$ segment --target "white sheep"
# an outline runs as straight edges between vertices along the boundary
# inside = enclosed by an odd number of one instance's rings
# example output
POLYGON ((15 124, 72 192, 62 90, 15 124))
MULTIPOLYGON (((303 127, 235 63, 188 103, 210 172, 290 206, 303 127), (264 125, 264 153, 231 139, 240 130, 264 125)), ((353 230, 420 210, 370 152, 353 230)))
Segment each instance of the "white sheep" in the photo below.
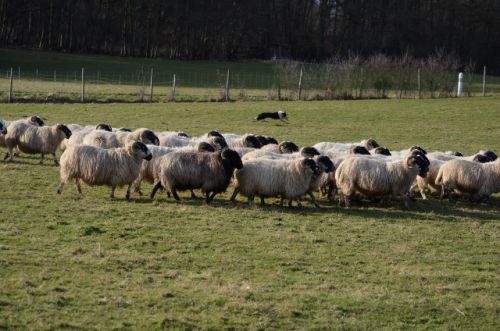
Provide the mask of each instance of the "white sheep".
POLYGON ((123 147, 127 144, 132 141, 139 141, 145 144, 150 144, 159 145, 159 139, 150 129, 141 128, 131 132, 122 131, 110 132, 100 130, 96 130, 92 131, 87 135, 83 138, 83 144, 97 147, 106 148, 114 148, 123 147))
POLYGON ((470 194, 472 200, 480 201, 488 199, 490 195, 500 191, 500 158, 495 161, 486 163, 473 162, 465 160, 452 160, 447 162, 440 167, 435 183, 442 187, 441 197, 448 195, 449 200, 453 200, 453 193, 454 191, 460 194, 470 194))
POLYGON ((115 188, 121 186, 128 185, 126 199, 130 199, 130 193, 132 184, 139 174, 141 168, 142 160, 151 160, 152 156, 145 144, 136 141, 127 143, 125 147, 106 149, 85 145, 73 145, 68 147, 61 157, 61 164, 60 173, 61 181, 58 187, 57 192, 61 194, 64 186, 68 181, 75 180, 78 193, 82 194, 80 180, 89 185, 106 185, 112 187, 111 198, 114 198, 115 188))
POLYGON ((58 162, 55 153, 62 140, 67 139, 71 137, 71 132, 64 124, 59 124, 49 127, 40 127, 28 124, 22 122, 18 122, 9 126, 5 139, 8 150, 8 152, 5 158, 9 158, 9 161, 12 161, 14 155, 13 150, 16 147, 22 152, 29 154, 41 154, 40 164, 43 164, 44 156, 46 154, 52 154, 55 164, 58 165, 58 162))
POLYGON ((36 126, 44 126, 45 124, 42 118, 38 116, 35 115, 28 118, 19 119, 14 121, 2 120, 0 120, 2 122, 5 129, 5 133, 0 133, 0 147, 7 147, 6 143, 5 142, 5 136, 8 130, 8 127, 17 123, 24 123, 36 126))
POLYGON ((311 159, 303 158, 305 159, 283 160, 259 159, 249 160, 243 164, 243 168, 235 172, 234 189, 231 200, 234 203, 236 196, 240 193, 248 198, 248 205, 252 204, 255 196, 260 196, 262 205, 265 197, 279 197, 289 200, 289 207, 294 199, 300 207, 300 197, 307 193, 310 187, 313 176, 318 176, 320 171, 315 161, 311 159))
POLYGON ((365 157, 351 157, 344 160, 336 170, 335 177, 336 184, 338 188, 340 196, 339 204, 345 203, 346 208, 350 206, 350 200, 358 194, 370 197, 375 197, 389 195, 395 196, 398 195, 404 199, 404 203, 407 208, 409 207, 409 190, 418 175, 424 177, 428 170, 429 162, 425 156, 421 154, 413 154, 402 160, 390 161, 365 157))

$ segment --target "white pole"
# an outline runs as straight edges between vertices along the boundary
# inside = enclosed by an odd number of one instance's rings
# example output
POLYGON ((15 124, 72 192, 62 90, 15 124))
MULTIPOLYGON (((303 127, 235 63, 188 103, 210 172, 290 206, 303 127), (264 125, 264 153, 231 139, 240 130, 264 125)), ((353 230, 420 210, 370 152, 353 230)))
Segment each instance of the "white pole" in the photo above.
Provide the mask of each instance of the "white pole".
POLYGON ((457 97, 462 97, 463 95, 463 83, 464 75, 461 71, 458 76, 458 84, 457 93, 457 97))

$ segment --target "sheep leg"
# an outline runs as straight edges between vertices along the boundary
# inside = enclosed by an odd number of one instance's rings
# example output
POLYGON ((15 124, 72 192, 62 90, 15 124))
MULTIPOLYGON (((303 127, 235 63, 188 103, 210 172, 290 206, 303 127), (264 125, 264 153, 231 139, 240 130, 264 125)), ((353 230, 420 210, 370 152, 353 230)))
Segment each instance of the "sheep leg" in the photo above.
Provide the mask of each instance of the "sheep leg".
POLYGON ((216 192, 212 192, 210 196, 209 195, 207 191, 207 195, 206 202, 207 204, 211 202, 217 193, 216 192))
POLYGON ((129 200, 130 200, 131 189, 132 183, 129 183, 128 187, 127 188, 126 195, 126 199, 129 200))
MULTIPOLYGON (((10 152, 7 152, 4 158, 4 161, 8 159, 10 156, 10 152)), ((12 159, 8 160, 11 161, 11 160, 12 159)))
POLYGON ((265 200, 263 196, 260 197, 260 202, 261 206, 265 206, 265 200))
POLYGON ((318 203, 313 193, 312 192, 308 192, 315 207, 316 208, 320 208, 318 203))
POLYGON ((57 193, 60 194, 62 194, 65 183, 65 181, 61 181, 57 189, 57 193))
POLYGON ((291 208, 292 206, 292 199, 289 199, 288 202, 288 207, 291 208))
POLYGON ((59 166, 59 162, 58 161, 55 153, 52 153, 53 159, 56 166, 59 166))
POLYGON ((135 182, 134 185, 134 192, 140 195, 141 197, 143 194, 141 190, 140 187, 141 182, 135 182))
POLYGON ((79 179, 76 179, 75 182, 77 188, 77 192, 81 195, 83 194, 82 192, 81 185, 79 179))
POLYGON ((230 199, 230 200, 234 205, 236 197, 240 191, 240 188, 239 187, 235 187, 232 195, 230 199))
POLYGON ((162 186, 160 181, 159 181, 155 183, 152 190, 150 194, 150 198, 153 199, 155 195, 159 188, 163 187, 162 186))
POLYGON ((300 198, 298 198, 296 199, 297 205, 299 208, 302 208, 302 204, 300 200, 300 198))
POLYGON ((252 205, 254 200, 254 196, 249 196, 248 199, 248 206, 251 206, 252 205))
POLYGON ((280 207, 283 207, 284 199, 282 195, 280 198, 280 204, 279 202, 280 207))
POLYGON ((116 186, 112 186, 111 195, 110 193, 110 198, 114 198, 115 196, 115 194, 116 186))
POLYGON ((44 155, 42 152, 41 157, 39 164, 43 164, 44 159, 44 155))
POLYGON ((197 199, 197 197, 192 189, 191 191, 190 189, 191 194, 191 198, 193 199, 197 199))
POLYGON ((177 192, 176 188, 172 188, 171 190, 172 194, 176 201, 180 201, 181 200, 177 193, 177 192))

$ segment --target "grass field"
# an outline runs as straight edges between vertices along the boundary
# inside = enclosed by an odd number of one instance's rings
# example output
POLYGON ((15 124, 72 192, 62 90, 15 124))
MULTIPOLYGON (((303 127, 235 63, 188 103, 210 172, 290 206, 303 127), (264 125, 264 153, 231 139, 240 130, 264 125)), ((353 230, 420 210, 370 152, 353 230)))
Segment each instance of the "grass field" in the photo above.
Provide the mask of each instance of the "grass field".
MULTIPOLYGON (((183 202, 178 204, 161 193, 155 201, 135 195, 130 203, 124 200, 124 189, 117 190, 117 198, 111 201, 108 188, 83 187, 84 196, 79 198, 73 185, 67 185, 62 196, 57 195, 58 169, 49 163, 40 167, 37 157, 24 156, 11 163, 0 163, 0 329, 377 329, 445 329, 494 330, 499 328, 500 197, 496 195, 486 204, 418 199, 409 210, 403 210, 397 202, 389 208, 379 208, 367 202, 350 210, 340 209, 320 198, 321 209, 315 211, 308 202, 303 208, 281 208, 275 205, 247 207, 242 198, 235 207, 228 204, 229 194, 219 196, 208 206, 183 194, 183 202)), ((324 141, 357 141, 370 136, 393 150, 418 144, 429 150, 457 150, 469 154, 485 147, 500 152, 499 97, 465 99, 310 102, 272 102, 164 104, 52 105, 14 104, 0 106, 0 118, 12 119, 31 114, 44 115, 49 123, 87 123, 108 122, 117 127, 149 127, 156 130, 181 130, 197 135, 212 129, 237 133, 252 132, 276 136, 279 140, 290 139, 301 145, 324 141), (273 122, 256 123, 251 120, 258 112, 285 109, 290 115, 290 125, 273 122)))

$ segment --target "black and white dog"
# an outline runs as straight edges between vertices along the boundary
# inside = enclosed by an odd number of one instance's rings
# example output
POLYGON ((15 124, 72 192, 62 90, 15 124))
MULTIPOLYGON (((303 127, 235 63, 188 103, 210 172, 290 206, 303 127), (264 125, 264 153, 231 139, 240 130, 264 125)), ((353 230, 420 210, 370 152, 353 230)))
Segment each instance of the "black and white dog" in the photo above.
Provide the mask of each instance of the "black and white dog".
POLYGON ((288 117, 286 112, 280 111, 276 111, 278 112, 266 112, 258 114, 258 115, 255 119, 258 121, 266 119, 277 119, 281 121, 288 121, 288 117))

